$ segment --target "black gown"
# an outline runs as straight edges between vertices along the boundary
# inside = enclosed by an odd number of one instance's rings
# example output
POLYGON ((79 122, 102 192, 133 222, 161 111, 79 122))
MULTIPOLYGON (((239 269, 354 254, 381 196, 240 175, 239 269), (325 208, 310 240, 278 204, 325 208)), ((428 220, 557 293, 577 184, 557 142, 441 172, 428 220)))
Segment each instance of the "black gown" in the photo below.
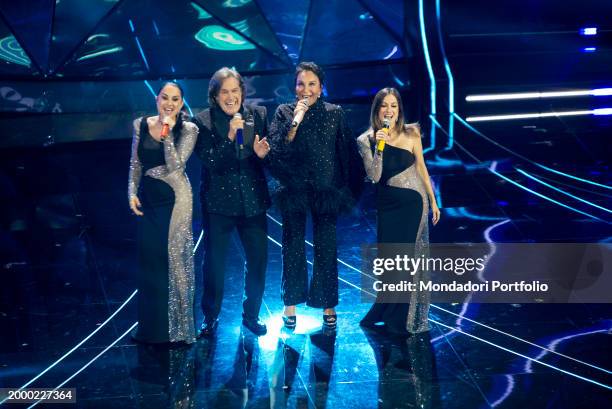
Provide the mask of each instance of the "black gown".
MULTIPOLYGON (((373 155, 368 133, 358 137, 358 143, 368 175, 373 181, 377 181, 377 242, 383 244, 402 244, 401 251, 411 256, 426 256, 428 251, 428 228, 427 224, 428 204, 424 186, 416 170, 414 154, 410 151, 387 144, 382 157, 373 155)), ((399 334, 417 333, 429 330, 428 318, 429 304, 429 293, 417 291, 411 293, 409 302, 406 302, 406 294, 399 293, 391 295, 379 293, 375 303, 362 321, 366 326, 382 321, 389 332, 399 334)), ((418 271, 412 278, 394 273, 385 273, 384 281, 397 283, 402 280, 419 281, 428 277, 424 271, 418 271)), ((388 247, 379 248, 378 258, 395 258, 398 248, 388 247)))
POLYGON ((137 219, 137 242, 139 269, 137 274, 138 298, 138 327, 134 337, 138 342, 159 343, 183 341, 191 344, 195 339, 195 328, 193 322, 193 241, 191 228, 192 212, 192 196, 191 187, 184 170, 186 162, 195 144, 197 129, 193 123, 184 123, 176 135, 171 134, 165 142, 158 142, 150 135, 146 118, 139 118, 134 123, 134 135, 130 168, 128 196, 138 195, 144 215, 137 219))

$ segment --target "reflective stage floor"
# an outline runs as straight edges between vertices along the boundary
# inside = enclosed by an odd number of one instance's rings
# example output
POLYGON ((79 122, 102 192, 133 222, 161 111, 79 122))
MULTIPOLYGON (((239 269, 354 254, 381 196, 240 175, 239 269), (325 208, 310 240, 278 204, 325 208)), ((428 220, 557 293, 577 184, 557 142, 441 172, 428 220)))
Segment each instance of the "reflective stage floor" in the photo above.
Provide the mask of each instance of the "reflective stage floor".
MULTIPOLYGON (((136 322, 135 289, 135 228, 124 199, 128 146, 127 142, 79 145, 50 151, 16 154, 4 168, 4 191, 13 204, 3 217, 7 229, 2 231, 2 259, 0 369, 0 387, 76 387, 77 403, 50 406, 84 408, 269 408, 489 408, 604 408, 610 405, 612 383, 610 349, 612 323, 609 305, 581 304, 536 305, 526 304, 500 304, 432 305, 430 317, 433 329, 427 334, 402 339, 389 337, 382 331, 363 331, 358 324, 370 305, 360 301, 360 246, 375 240, 375 222, 371 190, 367 190, 358 209, 341 219, 338 226, 340 291, 338 331, 326 332, 321 329, 321 311, 299 307, 297 329, 292 333, 281 331, 280 270, 280 218, 274 207, 269 214, 269 266, 261 316, 268 325, 268 335, 258 338, 240 326, 243 256, 239 243, 234 240, 229 258, 220 327, 215 338, 199 340, 193 347, 158 347, 135 345, 128 334, 136 322)), ((502 181, 484 167, 445 167, 429 165, 443 202, 442 221, 431 232, 432 242, 523 242, 536 241, 594 242, 609 240, 609 225, 552 204, 502 181)), ((197 160, 190 169, 197 187, 197 160)), ((198 246, 196 266, 201 264, 202 250, 198 246)), ((197 321, 201 320, 198 285, 197 321)), ((201 270, 197 267, 196 282, 201 283, 201 270)), ((308 258, 312 261, 312 248, 307 245, 308 258)))

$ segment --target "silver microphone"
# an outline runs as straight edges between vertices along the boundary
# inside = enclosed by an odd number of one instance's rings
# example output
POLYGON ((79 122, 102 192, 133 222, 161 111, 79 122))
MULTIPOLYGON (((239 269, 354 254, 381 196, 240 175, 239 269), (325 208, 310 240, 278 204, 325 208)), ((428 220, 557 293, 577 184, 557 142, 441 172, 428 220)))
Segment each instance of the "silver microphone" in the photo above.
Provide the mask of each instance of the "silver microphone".
MULTIPOLYGON (((305 112, 303 109, 296 114, 291 125, 291 126, 295 128, 296 127, 301 123, 304 117, 305 113, 305 112)), ((307 95, 303 100, 307 105, 309 101, 309 97, 307 95)))

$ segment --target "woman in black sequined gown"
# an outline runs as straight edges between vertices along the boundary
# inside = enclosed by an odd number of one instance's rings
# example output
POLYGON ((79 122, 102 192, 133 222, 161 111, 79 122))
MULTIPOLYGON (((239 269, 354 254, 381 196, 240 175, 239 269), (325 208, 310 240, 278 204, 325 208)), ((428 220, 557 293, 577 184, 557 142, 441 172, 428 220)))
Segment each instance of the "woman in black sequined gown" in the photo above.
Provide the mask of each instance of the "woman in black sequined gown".
POLYGON ((178 342, 194 343, 195 333, 193 317, 194 278, 192 224, 192 191, 185 172, 185 165, 194 148, 198 131, 194 124, 182 120, 183 93, 177 83, 166 83, 157 95, 158 116, 135 119, 128 189, 129 207, 138 218, 137 246, 138 250, 139 270, 137 274, 138 293, 138 327, 134 337, 138 341, 153 343, 178 342))
MULTIPOLYGON (((428 231, 427 214, 431 203, 434 225, 439 221, 440 213, 425 164, 422 150, 420 131, 417 124, 404 124, 403 108, 399 92, 392 88, 386 88, 376 93, 371 112, 371 128, 359 137, 357 141, 368 177, 377 185, 377 241, 384 246, 379 246, 378 258, 395 258, 397 247, 392 248, 389 244, 401 244, 401 251, 412 257, 428 256, 428 231), (378 141, 384 141, 384 148, 377 147, 378 141)), ((424 332, 428 330, 429 293, 420 291, 414 291, 409 294, 398 294, 378 293, 376 302, 361 322, 361 326, 372 326, 380 322, 384 323, 389 332, 400 334, 424 332)), ((383 280, 394 283, 411 278, 386 271, 383 280)), ((412 277, 413 283, 427 278, 427 273, 419 270, 412 277)))

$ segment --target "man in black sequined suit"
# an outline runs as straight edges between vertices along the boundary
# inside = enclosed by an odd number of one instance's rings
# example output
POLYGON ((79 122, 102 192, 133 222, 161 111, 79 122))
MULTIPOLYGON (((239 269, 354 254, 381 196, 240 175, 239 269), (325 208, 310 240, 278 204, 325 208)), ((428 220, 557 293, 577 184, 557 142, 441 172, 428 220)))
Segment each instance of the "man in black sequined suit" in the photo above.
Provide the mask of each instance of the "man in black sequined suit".
POLYGON ((263 168, 263 162, 270 149, 267 139, 267 120, 265 107, 244 107, 245 87, 244 82, 237 70, 222 68, 216 72, 210 80, 208 96, 210 107, 193 118, 200 131, 195 151, 202 161, 202 172, 201 197, 204 231, 205 253, 203 267, 204 287, 202 301, 204 316, 200 336, 212 336, 217 328, 223 293, 226 257, 230 236, 237 229, 246 256, 245 293, 243 304, 243 324, 257 335, 264 335, 268 329, 258 318, 264 289, 267 260, 267 226, 266 211, 270 205, 270 200, 263 168))
MULTIPOLYGON (((351 206, 352 196, 349 187, 349 174, 355 147, 341 107, 324 102, 321 98, 324 75, 322 69, 315 64, 302 62, 296 68, 296 94, 298 102, 278 106, 270 128, 270 142, 272 149, 269 159, 271 172, 281 185, 276 197, 283 219, 283 264, 281 293, 285 308, 283 319, 287 328, 294 328, 296 323, 295 305, 305 302, 310 306, 324 309, 324 325, 329 328, 336 328, 336 316, 334 308, 338 303, 338 283, 336 233, 336 219, 340 211, 351 206), (313 222, 314 252, 313 274, 309 287, 304 242, 307 213, 311 213, 313 222), (294 119, 302 115, 304 119, 300 122, 294 119)), ((356 162, 356 169, 361 168, 356 162)))

